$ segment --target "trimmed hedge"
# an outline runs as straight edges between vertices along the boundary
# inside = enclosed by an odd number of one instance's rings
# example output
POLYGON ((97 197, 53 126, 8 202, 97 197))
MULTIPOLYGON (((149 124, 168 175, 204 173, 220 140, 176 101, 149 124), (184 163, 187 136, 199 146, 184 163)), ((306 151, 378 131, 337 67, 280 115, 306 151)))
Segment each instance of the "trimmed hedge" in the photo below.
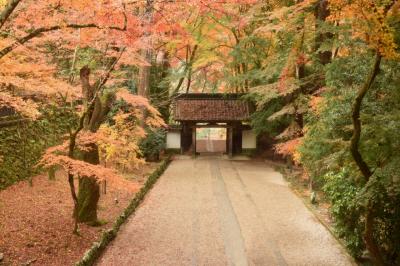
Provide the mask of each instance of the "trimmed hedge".
POLYGON ((153 186, 165 170, 171 161, 171 157, 167 157, 161 164, 149 177, 144 185, 141 189, 135 196, 128 206, 124 211, 117 219, 114 223, 113 227, 103 233, 101 237, 99 242, 95 242, 92 246, 84 255, 80 261, 79 261, 74 265, 79 266, 86 266, 93 265, 108 245, 116 236, 122 224, 127 220, 129 216, 133 214, 144 198, 147 193, 153 186))

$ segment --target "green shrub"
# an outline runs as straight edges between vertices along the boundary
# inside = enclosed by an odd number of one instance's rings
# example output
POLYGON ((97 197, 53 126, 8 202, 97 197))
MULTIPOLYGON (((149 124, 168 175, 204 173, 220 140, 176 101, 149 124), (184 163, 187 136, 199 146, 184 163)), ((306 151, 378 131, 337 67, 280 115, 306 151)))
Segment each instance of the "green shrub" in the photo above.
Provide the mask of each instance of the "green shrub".
POLYGON ((335 222, 335 229, 339 236, 344 239, 346 246, 353 256, 360 257, 365 248, 362 236, 364 229, 364 215, 366 208, 372 208, 375 216, 374 237, 386 261, 390 265, 399 265, 400 261, 400 229, 400 196, 399 192, 400 188, 399 181, 392 178, 398 176, 394 167, 398 162, 376 171, 366 186, 362 186, 352 178, 352 175, 348 169, 343 169, 337 173, 331 172, 325 175, 325 184, 323 188, 325 194, 331 203, 331 213, 335 222))
POLYGON ((331 203, 331 215, 334 217, 335 229, 337 233, 344 241, 347 248, 354 257, 360 257, 365 247, 361 236, 364 226, 364 225, 360 220, 361 212, 357 204, 357 195, 359 189, 349 176, 347 169, 343 169, 338 173, 332 173, 334 172, 327 173, 324 177, 325 183, 323 190, 331 203))
POLYGON ((139 146, 141 151, 142 151, 143 156, 149 161, 158 161, 160 152, 166 147, 166 130, 164 129, 157 129, 155 130, 149 130, 148 129, 146 138, 144 138, 141 142, 139 146))

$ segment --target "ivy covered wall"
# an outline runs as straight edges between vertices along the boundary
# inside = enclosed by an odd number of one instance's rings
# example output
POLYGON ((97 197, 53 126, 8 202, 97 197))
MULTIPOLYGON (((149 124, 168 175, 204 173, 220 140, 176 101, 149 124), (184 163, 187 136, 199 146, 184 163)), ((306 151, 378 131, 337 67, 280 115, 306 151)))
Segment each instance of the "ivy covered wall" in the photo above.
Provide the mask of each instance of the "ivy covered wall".
POLYGON ((68 132, 68 128, 75 123, 77 119, 72 113, 69 108, 61 108, 50 105, 41 110, 42 115, 37 121, 21 122, 0 128, 0 190, 18 181, 28 179, 34 175, 39 173, 42 169, 36 166, 42 154, 47 147, 55 145, 59 143, 62 136, 68 132))

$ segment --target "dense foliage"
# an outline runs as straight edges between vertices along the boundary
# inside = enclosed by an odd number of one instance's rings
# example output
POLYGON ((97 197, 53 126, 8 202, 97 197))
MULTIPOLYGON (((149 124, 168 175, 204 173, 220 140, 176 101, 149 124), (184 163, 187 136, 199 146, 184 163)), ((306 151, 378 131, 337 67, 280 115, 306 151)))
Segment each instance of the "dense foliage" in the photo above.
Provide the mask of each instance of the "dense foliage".
POLYGON ((147 133, 146 138, 145 138, 141 141, 139 145, 143 155, 147 160, 151 161, 155 161, 159 160, 159 156, 161 151, 165 149, 166 145, 166 131, 163 129, 159 129, 155 130, 148 130, 147 133))
POLYGON ((259 86, 250 88, 251 96, 258 102, 252 123, 258 132, 266 132, 278 142, 275 146, 276 151, 304 168, 312 189, 322 190, 331 204, 331 210, 338 235, 343 238, 354 257, 362 257, 367 249, 373 262, 378 265, 396 265, 400 263, 399 220, 400 181, 398 170, 400 160, 396 151, 400 148, 397 135, 400 129, 399 102, 400 73, 399 52, 399 3, 395 1, 298 1, 292 4, 277 0, 275 5, 260 4, 260 10, 253 15, 255 19, 266 14, 267 20, 257 19, 260 27, 254 32, 273 43, 268 54, 259 54, 258 60, 265 61, 264 77, 269 77, 259 86))
POLYGON ((385 62, 382 66, 382 70, 375 83, 364 100, 362 112, 363 131, 360 146, 363 156, 374 172, 371 180, 367 183, 363 181, 350 153, 349 144, 352 133, 351 117, 352 103, 356 95, 356 91, 350 88, 360 86, 368 70, 365 66, 371 65, 371 57, 367 55, 355 55, 335 60, 327 67, 327 84, 330 89, 323 93, 324 98, 319 107, 317 113, 311 113, 307 118, 307 130, 300 149, 301 161, 317 183, 322 185, 332 203, 332 213, 335 218, 339 234, 344 237, 349 248, 356 256, 360 256, 365 247, 362 240, 363 226, 363 209, 368 208, 367 204, 371 204, 376 212, 377 219, 375 231, 380 233, 375 236, 388 261, 394 264, 398 263, 399 257, 400 238, 397 230, 400 220, 400 210, 399 206, 400 194, 400 182, 397 170, 399 166, 400 158, 395 151, 399 149, 398 133, 400 129, 399 110, 400 96, 398 88, 400 84, 399 76, 400 64, 395 62, 385 62))
POLYGON ((69 108, 60 109, 56 106, 50 105, 42 108, 40 119, 33 121, 27 121, 1 128, 0 133, 0 158, 2 158, 0 165, 0 188, 3 188, 17 181, 26 179, 43 170, 37 165, 45 149, 51 146, 59 144, 63 135, 67 133, 70 127, 77 123, 77 117, 73 114, 69 108))

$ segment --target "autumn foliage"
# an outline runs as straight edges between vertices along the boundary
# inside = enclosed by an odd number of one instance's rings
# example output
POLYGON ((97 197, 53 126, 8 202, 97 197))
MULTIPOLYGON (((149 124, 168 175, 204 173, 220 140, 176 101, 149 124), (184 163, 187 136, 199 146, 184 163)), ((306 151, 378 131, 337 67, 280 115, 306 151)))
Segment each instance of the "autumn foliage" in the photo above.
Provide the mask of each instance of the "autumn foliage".
MULTIPOLYGON (((57 139, 59 144, 45 150, 38 166, 47 169, 62 168, 67 174, 75 209, 76 232, 80 207, 86 196, 93 201, 89 209, 96 209, 99 196, 98 181, 117 179, 122 172, 132 170, 144 163, 144 155, 139 145, 149 132, 166 126, 170 111, 170 104, 178 93, 201 92, 224 92, 247 93, 245 97, 256 102, 256 109, 250 122, 253 129, 273 142, 273 151, 303 167, 311 182, 318 183, 330 198, 338 225, 355 257, 367 249, 376 264, 399 263, 398 237, 391 227, 398 219, 398 187, 396 183, 398 164, 398 101, 400 46, 400 2, 393 0, 333 0, 271 1, 237 0, 215 1, 207 0, 174 1, 46 0, 0 0, 0 110, 13 110, 19 121, 41 121, 41 111, 50 104, 71 115, 71 122, 57 139)), ((98 220, 95 212, 92 220, 98 220)))
POLYGON ((139 89, 148 78, 145 74, 150 65, 148 55, 156 52, 165 56, 160 60, 169 60, 171 66, 180 66, 182 57, 186 57, 185 73, 187 81, 187 91, 192 86, 191 79, 207 75, 214 83, 221 77, 218 73, 226 62, 220 60, 230 53, 226 47, 236 42, 234 37, 241 32, 231 32, 227 44, 222 37, 228 28, 236 28, 241 31, 248 22, 240 13, 241 8, 247 9, 254 1, 227 1, 219 4, 213 1, 160 2, 156 1, 124 1, 30 0, 11 0, 4 2, 0 16, 0 27, 3 33, 0 38, 0 107, 11 108, 21 116, 32 120, 40 118, 39 108, 46 106, 48 102, 69 110, 77 116, 79 121, 69 128, 69 133, 60 139, 61 144, 47 149, 38 165, 45 168, 62 167, 67 174, 76 211, 84 191, 75 192, 74 180, 82 181, 88 178, 96 181, 118 177, 118 170, 129 170, 143 163, 139 142, 146 137, 146 131, 166 126, 158 110, 150 104, 147 94, 140 91, 135 96, 128 85, 132 78, 126 69, 139 69, 139 89), (82 63, 84 55, 92 58, 82 63), (224 44, 214 47, 214 41, 224 44), (216 56, 216 47, 222 53, 216 56), (204 59, 196 62, 200 54, 204 59), (221 24, 213 29, 215 22, 221 24))
MULTIPOLYGON (((149 104, 147 99, 140 96, 134 96, 125 91, 118 94, 127 99, 131 109, 129 113, 119 113, 114 117, 115 123, 113 126, 103 125, 98 132, 92 133, 88 131, 82 131, 77 135, 75 148, 79 151, 90 151, 92 144, 97 144, 101 149, 105 164, 109 163, 126 168, 135 168, 144 161, 139 159, 140 151, 138 147, 138 142, 145 137, 145 132, 139 122, 143 115, 144 109, 149 117, 145 120, 150 122, 146 126, 159 127, 164 125, 163 121, 160 117, 158 111, 149 104)), ((40 163, 44 167, 49 168, 53 166, 60 166, 68 173, 78 176, 92 177, 99 181, 112 178, 118 178, 117 170, 112 170, 101 165, 94 165, 68 156, 70 140, 67 140, 61 145, 49 148, 45 153, 40 163)))

